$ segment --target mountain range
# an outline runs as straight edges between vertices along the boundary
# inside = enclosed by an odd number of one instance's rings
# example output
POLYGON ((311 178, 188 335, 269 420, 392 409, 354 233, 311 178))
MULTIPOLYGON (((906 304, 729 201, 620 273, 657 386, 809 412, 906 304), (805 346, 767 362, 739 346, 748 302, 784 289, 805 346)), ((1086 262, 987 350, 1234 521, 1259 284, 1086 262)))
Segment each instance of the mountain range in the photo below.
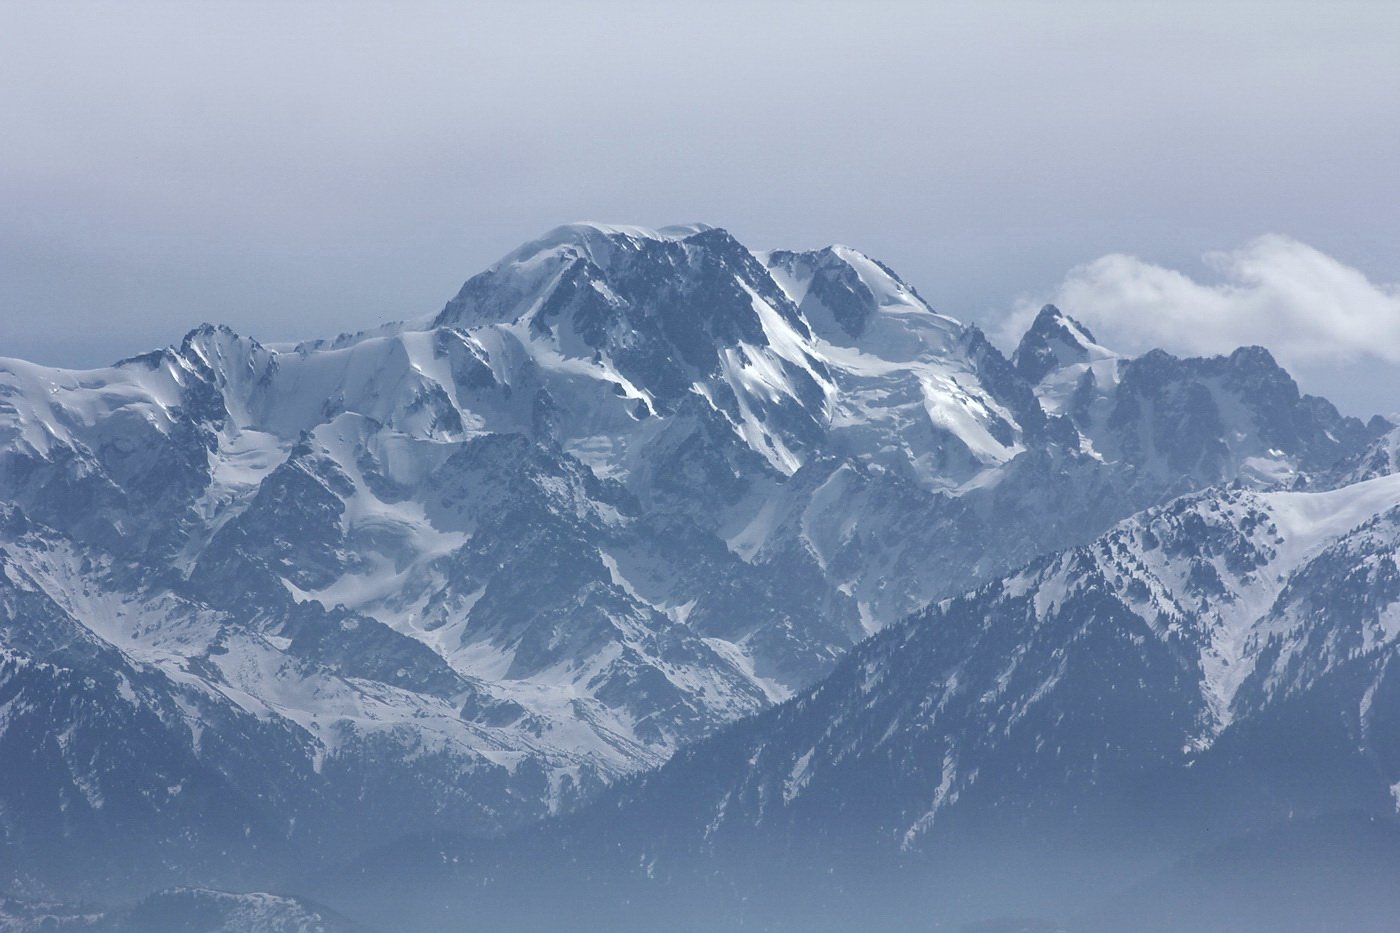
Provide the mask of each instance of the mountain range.
POLYGON ((1387 859, 1400 795, 1400 682, 1388 673, 1400 633, 1400 429, 1380 416, 1363 422, 1308 394, 1259 346, 1212 358, 1117 354, 1060 309, 1045 307, 1008 357, 976 327, 937 313, 888 267, 850 248, 757 252, 711 226, 641 229, 579 223, 549 232, 474 277, 434 316, 296 345, 270 345, 205 324, 174 346, 85 372, 0 359, 0 880, 15 896, 128 904, 170 885, 300 891, 390 929, 398 923, 529 926, 525 904, 650 905, 609 924, 653 926, 684 904, 696 927, 871 920, 911 926, 913 916, 979 919, 1007 906, 1090 924, 1164 902, 1152 879, 1221 877, 1172 867, 1264 833, 1338 835, 1339 819, 1373 820, 1387 859))

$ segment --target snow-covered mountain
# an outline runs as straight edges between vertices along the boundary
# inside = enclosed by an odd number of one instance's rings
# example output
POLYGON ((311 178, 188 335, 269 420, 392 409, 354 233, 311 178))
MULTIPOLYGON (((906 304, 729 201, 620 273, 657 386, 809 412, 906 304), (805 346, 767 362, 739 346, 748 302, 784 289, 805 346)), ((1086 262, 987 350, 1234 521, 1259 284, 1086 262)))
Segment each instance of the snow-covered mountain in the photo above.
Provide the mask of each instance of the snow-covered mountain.
MULTIPOLYGON (((1009 361, 977 329, 936 313, 887 267, 845 246, 810 252, 751 252, 722 229, 571 225, 523 246, 475 277, 434 317, 292 346, 266 346, 221 327, 200 326, 176 346, 86 372, 0 359, 0 858, 10 880, 42 890, 99 890, 132 877, 219 883, 261 880, 303 860, 425 830, 498 831, 576 806, 622 775, 659 764, 684 745, 811 686, 860 640, 926 605, 1064 546, 1083 544, 1135 511, 1217 483, 1321 488, 1385 471, 1387 421, 1365 425, 1308 396, 1260 349, 1209 360, 1116 356, 1048 307, 1009 361)), ((1234 697, 1204 694, 1189 741, 1202 742, 1230 713, 1234 697)))
POLYGON ((1301 395, 1295 383, 1263 347, 1242 347, 1227 357, 1179 359, 1159 350, 1128 360, 1097 344, 1090 330, 1052 306, 1044 307, 1012 356, 1018 372, 1034 385, 1035 394, 1048 414, 1068 417, 1079 432, 1083 448, 1089 455, 1133 466, 1160 487, 1178 493, 1237 478, 1258 486, 1315 481, 1390 427, 1383 418, 1369 424, 1341 417, 1324 399, 1301 395))
MULTIPOLYGON (((1325 852, 1290 851, 1288 865, 1230 866, 1257 886, 1303 866, 1361 859, 1379 833, 1390 872, 1400 867, 1400 574, 1400 474, 1389 474, 1328 490, 1251 489, 1238 484, 1192 493, 1128 518, 1090 543, 1040 558, 1019 571, 933 605, 858 646, 820 683, 783 704, 680 751, 660 770, 608 792, 599 804, 505 846, 487 850, 447 840, 389 849, 364 866, 440 864, 448 852, 464 879, 487 878, 515 893, 510 871, 522 856, 581 873, 578 889, 651 906, 710 899, 706 922, 805 925, 935 910, 941 921, 990 915, 997 909, 1083 911, 1180 857, 1250 834, 1282 831, 1332 840, 1325 852), (1382 822, 1350 848, 1334 838, 1359 815, 1382 822), (845 888, 829 887, 834 870, 845 888)), ((1144 925, 1171 922, 1140 900, 1129 913, 1144 925)), ((1356 894, 1353 906, 1364 913, 1378 902, 1356 894)), ((1190 902, 1182 888, 1169 903, 1190 902)), ((654 914, 632 918, 643 929, 654 914)))
MULTIPOLYGON (((1093 542, 1035 562, 1020 572, 937 604, 857 648, 821 685, 764 717, 766 726, 745 731, 744 768, 719 780, 724 789, 707 815, 705 838, 711 842, 767 824, 831 827, 834 813, 856 809, 869 843, 909 849, 936 844, 947 820, 955 833, 969 811, 1017 820, 1074 804, 1067 793, 1099 797, 1167 769, 1214 769, 1216 748, 1237 749, 1240 736, 1299 697, 1346 680, 1347 698, 1328 697, 1354 729, 1352 753, 1374 766, 1369 803, 1386 802, 1400 776, 1400 758, 1390 739, 1373 746, 1366 737, 1380 718, 1395 726, 1388 667, 1400 649, 1400 475, 1393 474, 1335 490, 1257 492, 1235 487, 1192 494, 1132 517, 1093 542), (860 793, 860 786, 883 788, 876 800, 860 793)), ((705 745, 680 753, 668 770, 693 757, 714 763, 705 745)), ((1301 794, 1287 805, 1301 810, 1308 800, 1301 794)), ((1325 797, 1337 788, 1305 788, 1325 797)))

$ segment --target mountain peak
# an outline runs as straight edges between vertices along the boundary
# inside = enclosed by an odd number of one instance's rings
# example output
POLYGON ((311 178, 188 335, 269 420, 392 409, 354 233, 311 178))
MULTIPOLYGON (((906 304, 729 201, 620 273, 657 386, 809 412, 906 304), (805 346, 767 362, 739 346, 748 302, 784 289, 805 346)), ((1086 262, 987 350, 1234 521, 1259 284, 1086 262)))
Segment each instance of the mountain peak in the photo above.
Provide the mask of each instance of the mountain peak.
POLYGON ((901 279, 890 267, 852 247, 836 244, 812 251, 773 250, 759 255, 770 274, 821 337, 837 345, 861 345, 865 350, 893 358, 908 360, 927 352, 944 353, 960 338, 964 329, 958 321, 933 311, 914 288, 901 279))
POLYGON ((672 274, 677 264, 694 264, 695 257, 685 258, 678 243, 686 242, 748 272, 750 276, 764 276, 754 257, 724 229, 700 223, 668 226, 656 229, 637 226, 579 222, 559 226, 511 251, 489 268, 470 279, 429 326, 466 323, 509 322, 543 308, 562 286, 565 291, 593 289, 603 301, 615 301, 614 280, 631 276, 638 264, 656 266, 664 279, 672 274))
POLYGON ((710 232, 719 229, 703 223, 672 225, 654 229, 635 225, 618 225, 587 221, 559 225, 536 239, 526 242, 497 263, 497 268, 526 261, 538 255, 567 249, 585 257, 601 267, 606 267, 617 248, 628 243, 636 244, 646 241, 667 242, 683 240, 701 233, 710 232))
POLYGON ((1052 303, 1046 303, 1040 310, 1031 328, 1032 332, 1037 330, 1044 331, 1067 327, 1075 329, 1081 333, 1091 342, 1097 342, 1089 328, 1068 315, 1052 303))
POLYGON ((1065 366, 1115 355, 1098 344, 1090 329, 1051 304, 1046 304, 1040 310, 1031 326, 1022 338, 1012 358, 1017 371, 1031 384, 1037 384, 1050 373, 1065 366))

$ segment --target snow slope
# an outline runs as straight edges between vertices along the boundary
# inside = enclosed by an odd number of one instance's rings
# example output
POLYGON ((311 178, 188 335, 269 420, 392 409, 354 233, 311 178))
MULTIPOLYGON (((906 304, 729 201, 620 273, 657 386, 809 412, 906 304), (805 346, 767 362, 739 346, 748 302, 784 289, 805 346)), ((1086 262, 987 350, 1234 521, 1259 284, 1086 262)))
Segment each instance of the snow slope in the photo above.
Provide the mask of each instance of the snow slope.
MULTIPOLYGON (((1303 395, 1262 350, 1213 360, 1117 359, 1057 312, 1046 312, 1010 361, 976 329, 934 311, 889 268, 849 247, 753 253, 723 230, 699 225, 658 230, 579 223, 550 231, 476 276, 434 317, 278 347, 204 324, 175 346, 86 372, 0 359, 0 625, 11 703, 0 727, 13 769, 0 811, 32 814, 14 825, 12 853, 50 852, 47 871, 64 873, 64 840, 106 840, 135 813, 202 781, 203 805, 224 808, 230 821, 189 832, 177 807, 151 838, 187 846, 190 865, 235 847, 246 866, 265 853, 362 845, 392 831, 496 831, 575 806, 618 777, 659 763, 688 743, 809 687, 860 640, 928 604, 1063 546, 1085 543, 1125 516, 1183 491, 1237 479, 1259 488, 1315 477, 1372 449, 1389 424, 1362 425, 1303 395), (112 707, 97 712, 74 686, 90 679, 112 707), (64 725, 59 748, 38 728, 45 716, 64 725)), ((1234 608, 1220 608, 1218 626, 1200 635, 1213 719, 1196 737, 1227 723, 1251 631, 1234 608)), ((115 862, 180 881, 179 868, 161 854, 115 862)), ((787 767, 794 801, 821 772, 787 767)), ((1239 600, 1263 603, 1269 588, 1241 581, 1239 600)), ((1253 503, 1291 530, 1289 506, 1253 503)), ((16 877, 42 861, 15 856, 6 869, 16 877)))

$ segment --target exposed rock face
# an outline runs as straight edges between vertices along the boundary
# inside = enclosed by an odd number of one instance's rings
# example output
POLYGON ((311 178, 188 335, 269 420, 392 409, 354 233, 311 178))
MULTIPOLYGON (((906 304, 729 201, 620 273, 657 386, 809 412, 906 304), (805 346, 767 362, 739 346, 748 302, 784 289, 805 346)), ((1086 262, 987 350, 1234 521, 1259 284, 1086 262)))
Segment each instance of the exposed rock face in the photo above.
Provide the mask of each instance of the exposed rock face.
MULTIPOLYGON (((1114 357, 1073 321, 1047 308, 1009 361, 978 330, 936 313, 888 268, 849 248, 754 254, 722 230, 698 226, 657 231, 577 225, 554 231, 477 276, 435 317, 293 346, 270 346, 206 324, 175 346, 84 373, 0 360, 0 865, 12 881, 67 891, 122 889, 130 880, 252 883, 306 860, 436 828, 492 833, 577 806, 616 778, 663 762, 680 747, 815 684, 861 639, 928 605, 1067 545, 1083 545, 1132 512, 1216 483, 1324 485, 1388 472, 1383 421, 1366 426, 1307 396, 1259 349, 1210 360, 1114 357)), ((1207 736, 1221 698, 1176 696, 1161 741, 1207 736)))

